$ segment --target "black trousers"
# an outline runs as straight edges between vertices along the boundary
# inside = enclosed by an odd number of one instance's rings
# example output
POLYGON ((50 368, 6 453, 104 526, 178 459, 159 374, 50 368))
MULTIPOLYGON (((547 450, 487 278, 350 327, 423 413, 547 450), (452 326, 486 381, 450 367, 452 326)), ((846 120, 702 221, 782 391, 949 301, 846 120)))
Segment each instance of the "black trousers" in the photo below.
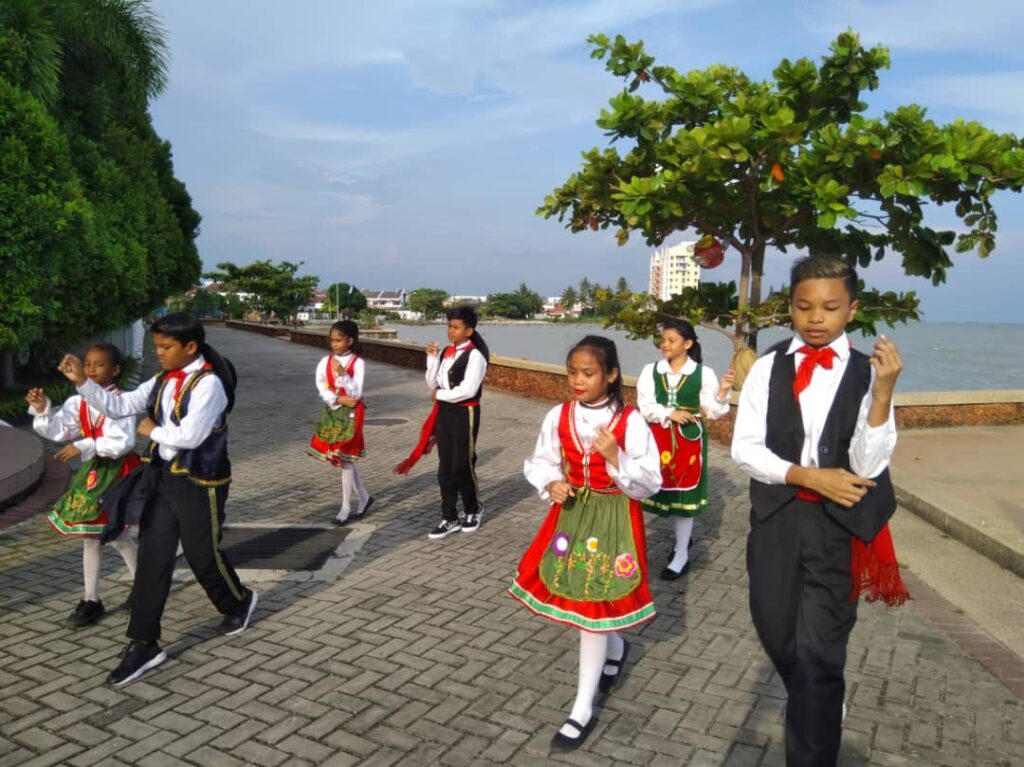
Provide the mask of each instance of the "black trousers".
POLYGON ((228 493, 228 484, 217 487, 202 487, 181 476, 172 475, 166 468, 160 469, 154 496, 140 519, 138 563, 131 599, 131 613, 127 636, 133 640, 156 641, 161 636, 160 622, 171 585, 179 538, 191 569, 216 608, 224 615, 238 615, 247 607, 248 593, 220 548, 221 530, 224 520, 224 506, 228 493))
POLYGON ((443 519, 453 521, 457 519, 457 499, 461 495, 465 513, 477 513, 479 507, 475 469, 476 459, 476 443, 480 422, 480 405, 468 407, 441 402, 439 406, 434 432, 439 461, 438 477, 441 493, 443 519))
POLYGON ((761 642, 785 685, 788 695, 785 718, 787 767, 835 767, 841 739, 842 706, 845 692, 844 670, 848 640, 855 623, 857 604, 849 599, 851 587, 850 562, 851 534, 825 514, 820 504, 795 499, 761 522, 752 514, 747 550, 751 616, 761 642))

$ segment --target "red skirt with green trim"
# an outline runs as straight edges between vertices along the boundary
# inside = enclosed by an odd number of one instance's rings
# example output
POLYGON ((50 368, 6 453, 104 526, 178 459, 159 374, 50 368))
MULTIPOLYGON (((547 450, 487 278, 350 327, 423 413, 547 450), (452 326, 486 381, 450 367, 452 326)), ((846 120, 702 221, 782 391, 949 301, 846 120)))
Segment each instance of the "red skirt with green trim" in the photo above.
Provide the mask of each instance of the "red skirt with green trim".
POLYGON ((564 518, 560 521, 562 505, 552 505, 537 535, 523 557, 508 592, 533 612, 548 619, 592 632, 611 632, 639 625, 655 617, 656 613, 648 585, 645 534, 640 503, 621 494, 602 500, 602 504, 615 503, 620 530, 618 535, 611 524, 600 528, 567 525, 564 518), (565 570, 558 565, 569 561, 570 556, 576 557, 580 577, 589 580, 587 574, 600 569, 609 570, 614 574, 600 586, 597 578, 588 598, 574 598, 566 594, 574 592, 583 595, 589 588, 580 580, 575 587, 571 584, 573 565, 565 570), (610 547, 608 556, 601 560, 606 541, 610 547), (614 596, 624 588, 632 589, 622 596, 614 596), (599 598, 602 591, 613 594, 608 598, 599 598), (631 535, 621 535, 623 526, 631 535), (562 594, 553 593, 553 589, 560 589, 562 594), (553 561, 552 554, 562 559, 553 561))
POLYGON ((363 404, 360 400, 355 408, 341 407, 333 409, 324 404, 321 418, 306 450, 308 454, 338 467, 343 462, 355 462, 365 455, 365 444, 363 434, 363 428, 365 409, 363 404))

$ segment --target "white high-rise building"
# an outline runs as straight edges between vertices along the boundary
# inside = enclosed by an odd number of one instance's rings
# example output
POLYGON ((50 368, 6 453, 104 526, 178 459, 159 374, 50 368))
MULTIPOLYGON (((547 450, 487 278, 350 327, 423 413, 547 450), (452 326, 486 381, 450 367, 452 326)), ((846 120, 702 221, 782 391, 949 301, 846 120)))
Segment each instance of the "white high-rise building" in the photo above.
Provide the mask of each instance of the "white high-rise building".
POLYGON ((694 257, 695 241, 683 241, 671 246, 666 245, 654 251, 650 258, 649 294, 661 300, 667 300, 687 287, 697 287, 699 283, 700 267, 694 257))

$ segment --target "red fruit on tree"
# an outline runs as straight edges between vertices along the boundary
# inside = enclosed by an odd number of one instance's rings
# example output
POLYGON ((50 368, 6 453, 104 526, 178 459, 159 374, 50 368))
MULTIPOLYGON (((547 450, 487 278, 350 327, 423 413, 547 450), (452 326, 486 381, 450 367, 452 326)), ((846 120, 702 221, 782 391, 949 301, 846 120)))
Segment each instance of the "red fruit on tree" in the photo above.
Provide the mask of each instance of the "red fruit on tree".
POLYGON ((771 174, 776 182, 781 182, 784 180, 785 176, 780 163, 777 162, 772 165, 771 170, 771 174))

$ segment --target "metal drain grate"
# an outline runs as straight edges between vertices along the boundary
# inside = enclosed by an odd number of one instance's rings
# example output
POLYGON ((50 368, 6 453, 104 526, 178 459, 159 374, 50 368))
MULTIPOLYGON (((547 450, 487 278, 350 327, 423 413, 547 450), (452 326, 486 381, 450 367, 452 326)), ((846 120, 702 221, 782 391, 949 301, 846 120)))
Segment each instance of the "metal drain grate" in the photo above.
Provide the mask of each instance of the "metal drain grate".
POLYGON ((364 425, 381 426, 394 426, 404 424, 408 422, 408 419, 391 417, 368 417, 364 419, 364 425))
POLYGON ((304 571, 318 571, 325 563, 350 532, 350 528, 294 527, 260 527, 240 525, 228 527, 223 530, 222 547, 235 568, 304 571))

